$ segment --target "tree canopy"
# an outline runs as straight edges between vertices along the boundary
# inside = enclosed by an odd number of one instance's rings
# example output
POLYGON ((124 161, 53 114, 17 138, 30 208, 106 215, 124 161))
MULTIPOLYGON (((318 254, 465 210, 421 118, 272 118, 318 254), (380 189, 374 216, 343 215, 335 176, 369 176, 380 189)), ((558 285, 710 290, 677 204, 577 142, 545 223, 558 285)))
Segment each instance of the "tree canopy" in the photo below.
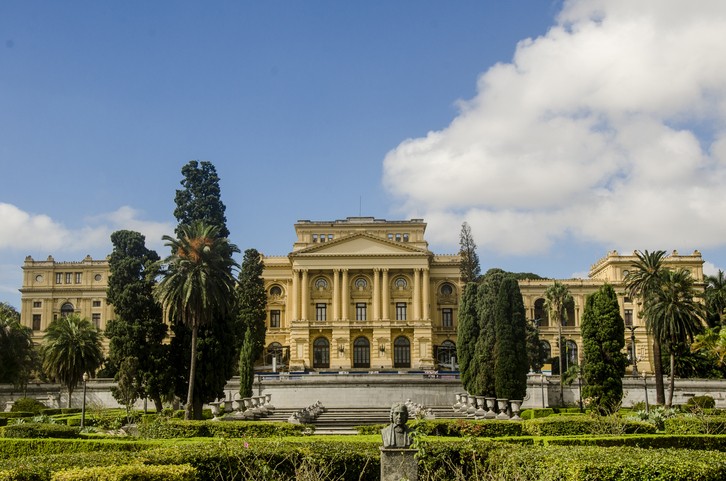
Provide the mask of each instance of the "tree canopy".
POLYGON ((465 284, 469 282, 476 282, 481 274, 480 265, 475 243, 468 223, 464 222, 462 225, 460 235, 460 248, 459 253, 460 259, 460 271, 461 281, 465 284))
POLYGON ((251 342, 250 352, 252 356, 251 363, 259 358, 263 351, 265 344, 266 327, 265 323, 266 317, 267 297, 262 276, 264 265, 261 254, 255 249, 247 249, 244 253, 243 260, 239 274, 237 286, 238 308, 238 340, 246 338, 246 331, 250 330, 251 342))
POLYGON ((192 160, 185 165, 181 171, 184 178, 181 182, 183 189, 176 190, 174 215, 179 223, 175 234, 180 235, 182 226, 189 225, 195 221, 204 220, 207 224, 217 226, 219 230, 218 237, 228 238, 230 233, 226 226, 225 206, 221 199, 220 179, 212 162, 192 160))
POLYGON ((0 383, 7 383, 20 387, 27 383, 34 362, 35 356, 32 339, 32 330, 20 324, 19 317, 11 306, 2 304, 0 314, 0 383), (6 311, 6 306, 11 308, 6 311))

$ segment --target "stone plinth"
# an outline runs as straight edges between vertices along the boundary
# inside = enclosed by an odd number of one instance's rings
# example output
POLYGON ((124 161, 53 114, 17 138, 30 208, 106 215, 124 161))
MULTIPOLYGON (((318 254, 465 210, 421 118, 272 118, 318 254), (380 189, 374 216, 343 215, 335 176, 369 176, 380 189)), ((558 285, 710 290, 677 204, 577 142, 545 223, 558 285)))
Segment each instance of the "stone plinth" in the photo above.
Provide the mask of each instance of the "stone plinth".
POLYGON ((380 464, 381 468, 381 481, 418 481, 418 468, 417 461, 414 456, 417 450, 413 449, 381 448, 381 460, 380 464))

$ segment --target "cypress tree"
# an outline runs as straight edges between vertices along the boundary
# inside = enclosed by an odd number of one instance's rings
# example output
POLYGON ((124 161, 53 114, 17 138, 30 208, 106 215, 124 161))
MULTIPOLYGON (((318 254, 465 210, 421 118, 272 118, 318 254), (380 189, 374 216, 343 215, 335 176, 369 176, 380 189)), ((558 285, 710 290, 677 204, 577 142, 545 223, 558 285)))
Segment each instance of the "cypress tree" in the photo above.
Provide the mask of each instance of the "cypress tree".
POLYGON ((476 246, 468 223, 463 222, 460 235, 460 248, 459 253, 460 259, 460 274, 462 282, 466 283, 471 282, 476 282, 480 275, 480 264, 476 250, 476 246))
POLYGON ((239 393, 242 398, 251 397, 253 394, 254 372, 254 361, 255 357, 253 355, 254 341, 251 329, 247 329, 244 338, 239 358, 239 372, 240 384, 239 393))
POLYGON ((502 281, 498 295, 495 310, 495 330, 496 334, 495 385, 497 397, 511 399, 523 399, 526 392, 526 377, 528 369, 528 361, 526 352, 525 315, 524 305, 517 281, 513 277, 509 276, 502 281))
POLYGON ((479 332, 476 308, 477 290, 478 287, 476 283, 470 283, 466 285, 459 307, 457 335, 457 352, 459 359, 459 367, 461 374, 461 379, 465 389, 470 393, 473 388, 473 379, 476 373, 473 370, 470 365, 475 354, 475 348, 479 332))
POLYGON ((261 254, 255 249, 246 249, 238 278, 237 292, 239 305, 238 326, 239 339, 246 337, 246 332, 250 330, 251 338, 251 363, 259 358, 264 348, 266 329, 265 323, 266 315, 267 298, 262 277, 264 266, 261 254))
POLYGON ((507 275, 502 269, 490 269, 483 277, 477 295, 477 313, 479 325, 479 333, 476 345, 475 354, 472 368, 474 372, 474 385, 476 390, 474 394, 492 397, 496 395, 495 377, 496 353, 495 349, 497 341, 495 323, 496 304, 502 282, 507 275))
POLYGON ((604 285, 595 293, 587 298, 581 326, 584 351, 583 376, 586 384, 583 388, 583 396, 589 399, 591 408, 600 414, 610 414, 618 410, 623 397, 622 377, 625 373, 626 358, 622 351, 625 345, 624 332, 624 322, 621 316, 616 294, 612 286, 604 285))

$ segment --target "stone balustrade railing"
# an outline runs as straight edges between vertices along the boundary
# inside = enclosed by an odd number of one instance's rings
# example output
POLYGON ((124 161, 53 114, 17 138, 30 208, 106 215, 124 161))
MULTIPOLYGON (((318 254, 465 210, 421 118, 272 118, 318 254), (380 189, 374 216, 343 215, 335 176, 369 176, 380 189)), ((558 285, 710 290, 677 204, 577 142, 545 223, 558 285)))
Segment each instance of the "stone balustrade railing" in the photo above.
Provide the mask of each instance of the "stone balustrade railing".
POLYGON ((456 394, 456 402, 452 405, 453 411, 465 414, 467 418, 479 419, 522 420, 519 416, 520 408, 523 400, 510 400, 506 399, 474 395, 465 392, 456 394))
POLYGON ((219 419, 223 412, 221 406, 224 403, 224 413, 231 413, 230 418, 253 420, 268 416, 274 412, 275 408, 271 403, 271 393, 262 395, 221 402, 214 402, 208 403, 212 411, 214 419, 219 419))

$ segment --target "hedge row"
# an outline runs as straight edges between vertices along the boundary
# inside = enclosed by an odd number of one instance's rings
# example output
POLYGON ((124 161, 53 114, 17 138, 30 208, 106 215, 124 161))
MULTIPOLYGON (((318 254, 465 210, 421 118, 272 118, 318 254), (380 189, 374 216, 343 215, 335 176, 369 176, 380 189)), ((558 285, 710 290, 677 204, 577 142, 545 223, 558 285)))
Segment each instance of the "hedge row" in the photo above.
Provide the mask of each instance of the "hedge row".
POLYGON ((78 468, 61 471, 56 473, 51 477, 51 481, 96 481, 102 479, 106 481, 124 481, 128 480, 141 481, 192 481, 196 480, 197 470, 188 464, 180 465, 165 465, 151 466, 139 464, 133 464, 131 465, 125 465, 109 467, 78 468))
POLYGON ((664 419, 665 432, 669 434, 726 434, 726 416, 693 416, 691 417, 678 416, 664 419))
POLYGON ((313 428, 307 425, 293 424, 282 422, 228 421, 187 421, 157 417, 151 421, 146 421, 139 424, 139 435, 144 438, 157 439, 186 438, 202 437, 253 438, 276 436, 292 436, 301 435, 311 432, 313 428))
POLYGON ((32 417, 36 415, 36 414, 32 412, 19 411, 16 411, 12 412, 0 412, 0 419, 5 418, 5 419, 10 418, 23 418, 32 417))
POLYGON ((130 451, 138 451, 158 446, 160 441, 131 439, 124 438, 120 439, 49 439, 0 439, 0 459, 6 459, 17 457, 40 455, 66 454, 87 452, 130 451))
MULTIPOLYGON (((440 436, 447 436, 460 437, 464 436, 483 437, 494 437, 527 435, 532 436, 565 436, 589 434, 651 434, 656 432, 655 426, 646 422, 622 419, 616 416, 611 417, 569 416, 561 415, 546 417, 536 418, 518 422, 495 420, 438 420, 414 421, 409 424, 411 428, 422 434, 440 436)), ((379 434, 384 425, 369 425, 356 427, 359 434, 379 434)))
POLYGON ((78 437, 79 432, 77 428, 70 427, 65 425, 40 423, 24 423, 10 425, 0 428, 0 437, 13 438, 73 438, 78 437))
POLYGON ((676 449, 705 450, 726 452, 726 436, 702 435, 685 435, 648 434, 644 435, 611 436, 565 437, 543 437, 533 438, 533 444, 542 445, 611 447, 615 446, 624 447, 634 447, 652 449, 676 449))

